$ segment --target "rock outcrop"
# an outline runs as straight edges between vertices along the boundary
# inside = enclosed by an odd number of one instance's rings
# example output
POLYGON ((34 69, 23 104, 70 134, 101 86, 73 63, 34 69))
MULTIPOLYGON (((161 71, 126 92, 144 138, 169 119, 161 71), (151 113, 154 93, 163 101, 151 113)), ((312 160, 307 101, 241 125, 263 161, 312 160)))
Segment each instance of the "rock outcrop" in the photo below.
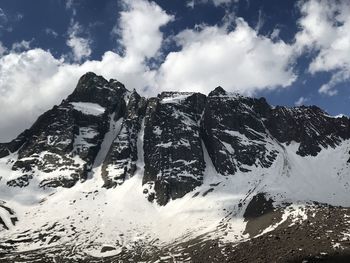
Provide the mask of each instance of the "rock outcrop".
POLYGON ((120 118, 125 110, 125 103, 123 96, 127 91, 122 84, 114 80, 107 82, 104 78, 93 73, 83 75, 73 93, 59 105, 54 107, 39 117, 32 127, 21 134, 12 142, 0 145, 0 157, 16 152, 18 156, 12 167, 13 171, 18 172, 18 176, 7 181, 7 185, 13 187, 26 187, 34 177, 41 187, 71 187, 79 180, 84 181, 93 164, 105 134, 108 130, 110 114, 115 113, 116 118, 120 118))

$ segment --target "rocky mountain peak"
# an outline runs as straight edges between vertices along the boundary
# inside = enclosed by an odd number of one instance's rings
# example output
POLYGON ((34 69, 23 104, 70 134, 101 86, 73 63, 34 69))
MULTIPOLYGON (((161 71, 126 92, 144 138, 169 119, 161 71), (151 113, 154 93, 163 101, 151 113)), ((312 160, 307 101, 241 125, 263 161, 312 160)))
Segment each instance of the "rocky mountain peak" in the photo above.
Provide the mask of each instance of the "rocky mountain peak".
POLYGON ((106 108, 109 112, 113 112, 117 104, 120 103, 120 99, 127 91, 123 84, 115 80, 111 79, 109 82, 101 76, 99 76, 92 72, 88 72, 80 78, 76 87, 72 94, 68 96, 68 102, 84 102, 95 103, 101 106, 106 108))
POLYGON ((89 72, 81 76, 75 89, 73 93, 70 97, 73 98, 73 94, 78 97, 78 96, 82 96, 82 97, 86 96, 86 93, 93 92, 98 89, 108 85, 108 81, 101 76, 99 76, 92 72, 89 72))
POLYGON ((210 97, 215 96, 223 96, 227 95, 227 92, 220 86, 216 87, 213 91, 212 90, 209 94, 210 97))
POLYGON ((129 92, 125 87, 123 83, 119 82, 119 81, 114 79, 110 79, 109 82, 109 86, 113 89, 117 90, 121 90, 125 92, 129 92))

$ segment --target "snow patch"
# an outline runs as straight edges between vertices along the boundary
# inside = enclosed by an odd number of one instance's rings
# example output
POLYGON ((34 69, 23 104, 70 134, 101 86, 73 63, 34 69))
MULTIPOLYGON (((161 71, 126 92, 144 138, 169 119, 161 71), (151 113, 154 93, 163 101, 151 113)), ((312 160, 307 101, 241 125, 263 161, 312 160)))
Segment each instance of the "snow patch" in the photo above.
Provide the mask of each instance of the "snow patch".
POLYGON ((165 104, 179 104, 184 100, 188 98, 189 96, 193 95, 193 93, 179 94, 175 94, 177 93, 173 94, 171 95, 173 96, 166 97, 161 100, 160 103, 165 104))
POLYGON ((105 112, 105 108, 96 103, 82 102, 72 102, 71 105, 73 105, 74 109, 83 113, 83 114, 90 115, 98 116, 103 114, 105 112))

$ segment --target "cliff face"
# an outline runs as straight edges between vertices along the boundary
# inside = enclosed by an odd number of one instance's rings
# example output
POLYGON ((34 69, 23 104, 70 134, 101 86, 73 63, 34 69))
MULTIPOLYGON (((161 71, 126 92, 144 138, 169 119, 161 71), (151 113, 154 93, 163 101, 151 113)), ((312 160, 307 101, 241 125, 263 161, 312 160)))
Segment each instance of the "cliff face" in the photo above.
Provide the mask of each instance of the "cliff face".
POLYGON ((248 172, 254 167, 269 168, 277 158, 279 144, 299 143, 296 153, 301 156, 316 156, 324 148, 334 148, 350 137, 350 122, 348 118, 336 118, 329 116, 316 106, 288 108, 284 107, 271 107, 264 98, 256 99, 228 93, 219 86, 207 96, 197 93, 164 92, 155 98, 144 99, 136 91, 130 92, 120 82, 113 80, 108 81, 92 72, 83 75, 73 93, 59 105, 40 116, 34 125, 9 143, 0 145, 1 158, 16 151, 18 155, 11 169, 19 172, 17 177, 7 181, 9 187, 26 187, 33 178, 42 187, 73 187, 76 182, 85 180, 91 170, 105 135, 109 130, 112 121, 115 125, 119 121, 120 128, 117 135, 110 143, 107 156, 103 161, 102 175, 105 188, 116 187, 135 174, 142 149, 144 195, 151 201, 164 205, 170 200, 180 198, 202 184, 206 166, 203 153, 205 147, 217 172, 225 176, 234 176, 237 171, 248 172), (140 135, 143 143, 138 145, 137 141, 140 135))

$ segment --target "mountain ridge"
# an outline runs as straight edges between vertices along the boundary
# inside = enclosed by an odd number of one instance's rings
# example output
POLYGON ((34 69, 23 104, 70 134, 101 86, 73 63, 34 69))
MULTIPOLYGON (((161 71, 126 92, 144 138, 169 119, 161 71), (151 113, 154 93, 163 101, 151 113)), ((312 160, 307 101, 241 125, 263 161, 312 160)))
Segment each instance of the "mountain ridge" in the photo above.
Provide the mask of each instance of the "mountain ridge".
MULTIPOLYGON (((304 224, 326 206, 318 208, 317 204, 349 206, 350 182, 350 121, 348 117, 334 118, 316 106, 271 107, 264 98, 251 98, 226 91, 219 86, 207 95, 193 92, 163 92, 156 97, 144 98, 135 91, 128 91, 123 84, 115 80, 107 80, 90 72, 81 77, 75 90, 59 105, 46 112, 28 129, 11 142, 0 144, 0 197, 3 207, 0 216, 4 237, 0 239, 0 247, 7 251, 22 251, 28 243, 32 249, 55 249, 75 238, 82 244, 88 240, 90 245, 82 245, 80 257, 139 256, 137 248, 141 243, 154 250, 167 244, 177 250, 187 242, 210 242, 217 239, 220 244, 239 244, 278 230, 288 224, 304 224), (57 215, 53 208, 59 205, 62 215, 57 215), (89 231, 96 224, 97 236, 89 231), (23 241, 22 235, 32 240, 23 241), (41 215, 40 220, 35 219, 37 214, 41 215), (61 231, 66 236, 56 235, 61 231)), ((341 231, 346 232, 347 220, 341 231)), ((347 249, 345 240, 341 246, 347 249)), ((339 216, 349 212, 345 209, 339 216)), ((331 241, 328 249, 333 250, 331 241)))

